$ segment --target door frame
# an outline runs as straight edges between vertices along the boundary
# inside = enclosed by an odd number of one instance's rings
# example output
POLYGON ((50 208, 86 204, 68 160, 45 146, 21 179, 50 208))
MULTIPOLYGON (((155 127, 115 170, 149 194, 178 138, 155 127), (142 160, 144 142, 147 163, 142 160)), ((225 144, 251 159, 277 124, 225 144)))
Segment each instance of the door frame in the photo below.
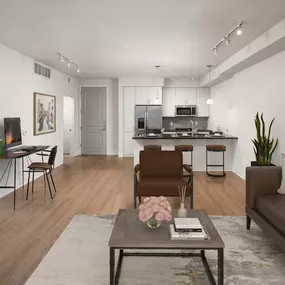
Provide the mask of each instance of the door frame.
MULTIPOLYGON (((70 96, 63 96, 63 113, 64 111, 65 106, 64 99, 65 97, 70 98, 73 100, 73 110, 72 127, 72 133, 70 137, 71 142, 70 140, 69 144, 70 143, 69 149, 71 151, 69 152, 69 156, 74 157, 75 150, 73 146, 72 141, 74 142, 75 140, 75 109, 75 101, 74 97, 70 96)), ((64 149, 64 133, 63 134, 63 151, 64 149)), ((64 129, 64 124, 63 127, 64 129)), ((64 130, 62 131, 64 132, 64 130)))
POLYGON ((80 92, 79 101, 79 115, 80 113, 79 120, 79 124, 80 148, 80 152, 82 156, 82 88, 88 87, 90 88, 94 87, 97 88, 106 88, 106 102, 105 106, 106 118, 106 141, 105 139, 106 146, 105 144, 106 154, 105 154, 106 156, 108 152, 107 147, 108 143, 108 111, 107 113, 108 98, 109 90, 108 85, 104 84, 80 84, 79 87, 80 92))

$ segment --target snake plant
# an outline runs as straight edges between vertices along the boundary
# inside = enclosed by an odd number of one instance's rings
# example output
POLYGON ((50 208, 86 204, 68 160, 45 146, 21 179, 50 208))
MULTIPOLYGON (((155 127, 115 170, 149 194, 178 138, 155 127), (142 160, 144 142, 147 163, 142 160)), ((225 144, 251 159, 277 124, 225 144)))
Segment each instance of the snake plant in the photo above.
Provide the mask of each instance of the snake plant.
POLYGON ((278 139, 271 138, 271 131, 275 118, 273 118, 269 126, 268 133, 266 136, 266 128, 263 116, 263 112, 259 118, 259 113, 257 112, 257 113, 255 117, 256 137, 257 136, 254 140, 253 138, 252 141, 254 145, 254 150, 256 158, 257 165, 260 166, 268 166, 271 164, 272 156, 278 144, 278 139))

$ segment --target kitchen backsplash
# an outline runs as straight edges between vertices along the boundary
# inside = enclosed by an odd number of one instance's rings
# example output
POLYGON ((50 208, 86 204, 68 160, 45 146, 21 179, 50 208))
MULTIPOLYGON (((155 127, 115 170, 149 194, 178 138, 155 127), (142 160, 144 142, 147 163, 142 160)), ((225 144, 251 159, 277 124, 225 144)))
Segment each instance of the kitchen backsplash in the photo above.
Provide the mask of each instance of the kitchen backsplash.
POLYGON ((208 118, 204 117, 164 117, 162 118, 162 122, 163 128, 165 128, 167 130, 173 130, 176 128, 181 128, 190 126, 191 128, 191 124, 189 124, 189 122, 191 119, 194 123, 194 128, 199 129, 207 129, 208 122, 208 118))

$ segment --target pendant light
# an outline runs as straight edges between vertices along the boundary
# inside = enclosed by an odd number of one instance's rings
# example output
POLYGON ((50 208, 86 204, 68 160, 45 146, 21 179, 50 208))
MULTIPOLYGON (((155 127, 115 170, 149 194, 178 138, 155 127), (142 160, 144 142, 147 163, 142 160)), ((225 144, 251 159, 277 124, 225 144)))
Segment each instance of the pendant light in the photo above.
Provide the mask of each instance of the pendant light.
POLYGON ((209 97, 206 102, 206 104, 211 105, 215 104, 214 103, 213 98, 212 100, 211 95, 210 80, 210 74, 212 65, 209 65, 207 66, 209 70, 209 75, 208 79, 209 79, 208 83, 209 93, 209 97))
MULTIPOLYGON (((161 104, 161 102, 158 95, 158 87, 157 89, 157 96, 155 100, 154 99, 154 104, 157 105, 161 104)), ((155 66, 157 73, 158 76, 159 72, 160 65, 157 65, 155 66)))

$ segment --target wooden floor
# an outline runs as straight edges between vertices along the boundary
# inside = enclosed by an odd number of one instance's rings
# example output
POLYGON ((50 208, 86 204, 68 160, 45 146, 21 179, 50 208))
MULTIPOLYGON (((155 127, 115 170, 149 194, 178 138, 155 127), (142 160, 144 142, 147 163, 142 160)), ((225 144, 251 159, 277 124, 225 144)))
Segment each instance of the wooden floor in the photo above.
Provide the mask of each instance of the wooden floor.
MULTIPOLYGON (((8 195, 0 200, 0 285, 23 285, 75 214, 99 215, 110 214, 116 214, 119 208, 133 208, 133 176, 132 167, 133 163, 131 158, 120 159, 113 156, 83 156, 66 160, 64 165, 57 168, 54 172, 54 176, 58 190, 55 199, 51 201, 48 192, 44 190, 43 179, 41 178, 36 181, 34 195, 30 197, 29 201, 25 201, 23 188, 18 190, 17 206, 16 211, 12 211, 13 195, 8 195)), ((205 173, 197 172, 194 176, 195 208, 202 208, 212 215, 244 215, 244 181, 233 173, 228 173, 226 179, 217 179, 206 177, 205 173)), ((178 205, 178 199, 171 200, 174 207, 178 205)))

